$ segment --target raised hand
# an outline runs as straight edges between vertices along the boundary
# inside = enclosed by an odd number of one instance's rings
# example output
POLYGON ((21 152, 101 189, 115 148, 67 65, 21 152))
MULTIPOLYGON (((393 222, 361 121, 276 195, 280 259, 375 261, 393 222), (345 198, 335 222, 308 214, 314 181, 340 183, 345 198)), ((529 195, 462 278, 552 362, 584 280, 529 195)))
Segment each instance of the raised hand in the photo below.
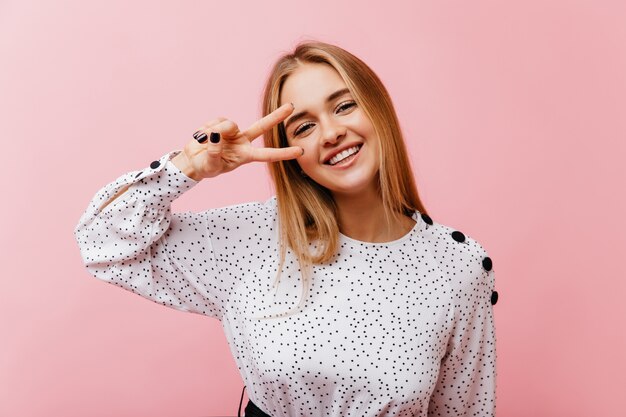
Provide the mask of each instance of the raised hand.
POLYGON ((218 118, 206 124, 194 136, 205 135, 199 140, 193 139, 188 142, 181 153, 172 159, 173 163, 187 175, 197 181, 206 178, 214 177, 223 173, 231 171, 243 164, 255 161, 262 162, 269 162, 293 159, 302 155, 303 149, 297 146, 282 148, 261 148, 252 146, 251 142, 282 121, 293 112, 293 106, 288 102, 254 123, 247 129, 241 132, 235 123, 225 118, 218 118), (214 140, 219 137, 219 141, 214 140))

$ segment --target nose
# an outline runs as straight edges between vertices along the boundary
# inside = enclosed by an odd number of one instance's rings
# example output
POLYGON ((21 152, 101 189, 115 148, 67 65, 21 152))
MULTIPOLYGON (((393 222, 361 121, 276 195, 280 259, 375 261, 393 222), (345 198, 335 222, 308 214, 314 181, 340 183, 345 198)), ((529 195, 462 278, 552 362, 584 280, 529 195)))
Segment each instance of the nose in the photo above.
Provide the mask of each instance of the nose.
POLYGON ((346 127, 337 121, 330 118, 322 123, 322 141, 323 145, 330 145, 334 144, 346 135, 346 127))

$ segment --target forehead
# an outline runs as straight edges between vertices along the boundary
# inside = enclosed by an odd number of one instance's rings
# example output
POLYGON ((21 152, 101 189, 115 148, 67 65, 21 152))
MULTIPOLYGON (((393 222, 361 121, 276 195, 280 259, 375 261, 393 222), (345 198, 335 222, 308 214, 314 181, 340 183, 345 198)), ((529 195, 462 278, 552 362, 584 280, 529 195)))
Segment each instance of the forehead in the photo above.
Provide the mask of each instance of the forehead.
POLYGON ((336 70, 329 65, 318 63, 307 63, 300 67, 287 77, 283 85, 280 98, 280 103, 293 103, 297 108, 315 104, 323 103, 329 95, 338 90, 346 87, 346 84, 336 70))

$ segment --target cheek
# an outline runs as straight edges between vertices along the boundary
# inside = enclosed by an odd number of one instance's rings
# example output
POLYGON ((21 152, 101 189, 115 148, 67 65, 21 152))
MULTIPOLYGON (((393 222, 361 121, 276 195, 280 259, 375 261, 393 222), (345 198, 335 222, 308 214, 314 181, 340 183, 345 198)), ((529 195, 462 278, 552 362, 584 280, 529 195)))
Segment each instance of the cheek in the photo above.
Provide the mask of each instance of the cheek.
POLYGON ((364 112, 359 111, 355 116, 353 127, 360 135, 367 136, 371 136, 375 134, 374 126, 364 112))
POLYGON ((299 163, 300 167, 306 170, 307 168, 312 167, 318 163, 318 159, 314 156, 312 150, 306 147, 304 147, 305 151, 304 155, 299 158, 297 158, 297 162, 299 163))
POLYGON ((316 145, 314 140, 303 140, 293 144, 296 146, 301 146, 304 150, 304 155, 297 159, 301 164, 308 164, 315 160, 317 163, 319 152, 319 150, 316 145))

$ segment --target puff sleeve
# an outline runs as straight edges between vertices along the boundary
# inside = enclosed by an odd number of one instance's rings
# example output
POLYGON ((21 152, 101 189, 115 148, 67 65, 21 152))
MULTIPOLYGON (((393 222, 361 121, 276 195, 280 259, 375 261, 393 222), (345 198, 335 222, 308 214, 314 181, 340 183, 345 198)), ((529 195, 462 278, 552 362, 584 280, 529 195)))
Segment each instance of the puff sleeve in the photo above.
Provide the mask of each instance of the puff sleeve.
POLYGON ((218 278, 218 269, 207 228, 207 213, 171 213, 171 203, 182 194, 199 183, 183 174, 170 160, 181 151, 172 151, 151 164, 149 168, 124 174, 98 191, 89 204, 74 231, 83 261, 90 274, 106 282, 123 288, 157 303, 179 310, 220 318, 225 301, 223 289, 218 278), (102 209, 103 204, 128 186, 128 190, 102 209))
POLYGON ((482 268, 478 266, 476 257, 464 265, 472 265, 471 278, 462 285, 455 286, 456 300, 454 307, 454 326, 440 368, 439 376, 429 403, 428 416, 495 416, 496 400, 496 342, 493 309, 498 294, 494 290, 495 279, 490 258, 486 257, 482 262, 482 268))

